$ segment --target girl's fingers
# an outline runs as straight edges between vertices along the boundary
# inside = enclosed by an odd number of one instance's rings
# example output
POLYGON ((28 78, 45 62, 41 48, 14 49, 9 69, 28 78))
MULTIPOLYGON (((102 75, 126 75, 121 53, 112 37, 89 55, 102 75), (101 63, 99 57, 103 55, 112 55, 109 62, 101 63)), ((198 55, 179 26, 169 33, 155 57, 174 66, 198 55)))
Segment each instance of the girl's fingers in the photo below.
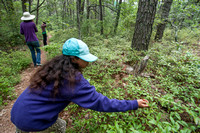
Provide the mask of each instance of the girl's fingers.
POLYGON ((146 102, 149 103, 148 100, 144 99, 142 100, 146 102))
POLYGON ((140 108, 149 107, 148 102, 149 104, 148 100, 144 99, 140 99, 136 101, 138 101, 138 104, 140 108))
POLYGON ((145 107, 149 107, 150 106, 146 103, 141 106, 145 107))
POLYGON ((143 107, 149 107, 148 103, 149 103, 147 100, 143 99, 142 104, 143 107))

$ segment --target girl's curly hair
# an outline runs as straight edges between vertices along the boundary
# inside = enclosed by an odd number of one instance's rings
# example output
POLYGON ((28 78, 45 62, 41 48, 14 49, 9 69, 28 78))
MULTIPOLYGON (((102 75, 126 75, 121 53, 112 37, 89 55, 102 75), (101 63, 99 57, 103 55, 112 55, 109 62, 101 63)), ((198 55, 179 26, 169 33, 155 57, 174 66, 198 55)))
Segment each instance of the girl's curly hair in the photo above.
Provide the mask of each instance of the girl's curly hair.
POLYGON ((54 58, 46 63, 39 69, 36 72, 31 78, 30 80, 30 84, 29 89, 30 87, 31 91, 36 90, 43 90, 45 87, 46 86, 51 83, 54 83, 54 88, 52 92, 53 96, 57 96, 55 95, 59 93, 59 87, 64 83, 62 82, 66 79, 72 87, 75 82, 75 76, 77 72, 81 72, 81 71, 78 65, 72 62, 72 58, 77 58, 79 57, 71 56, 61 55, 54 58))

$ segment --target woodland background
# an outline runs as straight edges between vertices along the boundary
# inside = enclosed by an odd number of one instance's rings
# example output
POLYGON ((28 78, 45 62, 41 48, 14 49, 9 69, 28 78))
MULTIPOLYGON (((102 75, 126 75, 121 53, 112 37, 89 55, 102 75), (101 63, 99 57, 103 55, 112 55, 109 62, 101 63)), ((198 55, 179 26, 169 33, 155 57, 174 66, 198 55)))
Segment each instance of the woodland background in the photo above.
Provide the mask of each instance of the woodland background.
POLYGON ((84 75, 97 90, 110 98, 125 99, 129 99, 144 98, 150 100, 150 108, 142 110, 130 111, 123 113, 102 113, 84 109, 74 104, 72 104, 68 107, 59 115, 68 122, 67 132, 106 132, 110 133, 119 132, 180 132, 184 133, 193 132, 200 132, 200 110, 199 105, 200 93, 200 54, 199 50, 200 34, 200 0, 88 0, 1 0, 0 7, 0 66, 0 101, 1 109, 12 100, 16 98, 13 86, 20 82, 20 72, 30 66, 31 62, 30 53, 24 41, 24 36, 20 35, 19 30, 23 12, 28 11, 32 14, 36 15, 35 22, 39 31, 37 35, 40 40, 42 39, 41 28, 42 22, 46 22, 48 35, 52 36, 50 44, 42 48, 47 54, 48 59, 61 54, 62 44, 71 37, 75 37, 81 39, 88 44, 91 52, 99 57, 98 61, 93 63, 84 71, 84 75), (141 68, 141 61, 148 55, 148 62, 144 63, 145 67, 141 68))

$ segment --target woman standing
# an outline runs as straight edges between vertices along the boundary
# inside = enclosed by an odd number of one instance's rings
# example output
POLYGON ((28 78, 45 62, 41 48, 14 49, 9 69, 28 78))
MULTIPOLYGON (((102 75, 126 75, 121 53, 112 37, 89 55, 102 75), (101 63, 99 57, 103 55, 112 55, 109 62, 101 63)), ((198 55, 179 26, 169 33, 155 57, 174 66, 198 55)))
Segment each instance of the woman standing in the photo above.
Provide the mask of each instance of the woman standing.
POLYGON ((24 12, 23 15, 24 16, 20 19, 24 21, 20 24, 20 33, 25 36, 25 40, 27 45, 29 48, 31 52, 32 58, 34 65, 35 66, 40 66, 41 64, 41 56, 40 58, 41 54, 40 47, 38 39, 35 33, 36 32, 38 32, 37 28, 34 22, 33 21, 34 17, 35 19, 35 15, 32 15, 28 12, 24 12), (37 54, 36 56, 35 52, 36 50, 37 54))

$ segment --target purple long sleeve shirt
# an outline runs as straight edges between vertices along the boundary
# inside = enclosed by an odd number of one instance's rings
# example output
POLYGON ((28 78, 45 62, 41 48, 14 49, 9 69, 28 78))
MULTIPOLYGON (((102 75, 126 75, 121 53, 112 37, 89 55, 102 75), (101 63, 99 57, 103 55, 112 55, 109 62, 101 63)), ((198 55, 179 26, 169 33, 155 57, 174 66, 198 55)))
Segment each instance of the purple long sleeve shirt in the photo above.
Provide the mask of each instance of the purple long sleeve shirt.
POLYGON ((35 33, 36 32, 38 32, 37 28, 34 22, 22 22, 20 25, 20 33, 24 35, 25 37, 25 41, 27 42, 38 41, 38 39, 35 33))
POLYGON ((80 78, 75 85, 73 90, 70 90, 69 85, 65 82, 64 86, 60 87, 60 93, 56 98, 52 98, 51 93, 53 88, 53 84, 46 86, 44 90, 38 93, 30 92, 28 87, 18 98, 12 108, 11 113, 11 121, 20 129, 24 131, 41 131, 46 129, 52 125, 57 119, 60 112, 71 102, 75 103, 82 107, 102 112, 124 112, 130 110, 134 110, 138 109, 138 105, 137 100, 124 100, 110 99, 95 90, 95 87, 90 85, 88 81, 80 74, 80 78))

